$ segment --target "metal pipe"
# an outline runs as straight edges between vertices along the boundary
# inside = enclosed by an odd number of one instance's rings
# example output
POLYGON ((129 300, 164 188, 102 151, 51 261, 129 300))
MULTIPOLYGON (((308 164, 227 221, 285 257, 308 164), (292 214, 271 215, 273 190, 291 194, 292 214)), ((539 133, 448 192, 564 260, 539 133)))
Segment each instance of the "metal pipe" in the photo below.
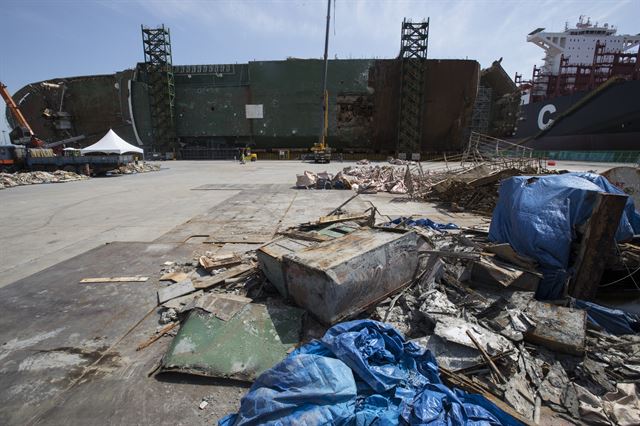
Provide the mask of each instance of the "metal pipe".
POLYGON ((327 135, 326 116, 328 111, 327 86, 328 62, 328 54, 329 32, 330 25, 331 7, 331 0, 327 0, 327 16, 325 37, 324 56, 324 68, 322 84, 322 94, 323 98, 322 107, 322 121, 320 141, 321 144, 324 144, 327 135))
POLYGON ((66 84, 62 84, 62 92, 60 101, 59 112, 62 112, 64 100, 64 98, 66 90, 66 84))

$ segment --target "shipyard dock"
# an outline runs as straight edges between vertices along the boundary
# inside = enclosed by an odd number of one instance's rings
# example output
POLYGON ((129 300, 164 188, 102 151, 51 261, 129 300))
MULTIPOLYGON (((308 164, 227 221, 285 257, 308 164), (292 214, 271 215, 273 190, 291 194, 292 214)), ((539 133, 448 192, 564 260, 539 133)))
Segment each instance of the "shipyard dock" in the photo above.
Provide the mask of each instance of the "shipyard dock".
POLYGON ((220 426, 357 424, 640 425, 640 150, 637 146, 640 53, 619 50, 640 46, 639 36, 616 35, 616 28, 583 20, 557 34, 535 29, 526 38, 547 51, 543 68, 535 67, 531 81, 508 77, 501 58, 482 65, 474 59, 441 59, 428 56, 430 19, 402 19, 398 53, 386 58, 330 59, 331 0, 327 4, 323 59, 246 60, 239 63, 175 64, 169 27, 140 25, 142 52, 138 62, 110 74, 50 78, 25 85, 13 93, 0 81, 0 94, 6 103, 10 142, 0 152, 0 425, 216 425, 220 426))
MULTIPOLYGON (((349 162, 324 165, 286 161, 243 163, 226 162, 165 162, 159 172, 108 178, 100 178, 54 185, 32 185, 0 191, 3 203, 1 239, 3 267, 0 285, 2 382, 0 420, 4 424, 62 424, 73 418, 73 423, 102 424, 106 421, 119 424, 211 424, 238 409, 240 398, 248 392, 250 381, 217 377, 215 373, 191 374, 162 371, 161 365, 178 338, 157 334, 159 314, 166 310, 158 305, 156 292, 168 286, 160 279, 167 264, 189 265, 202 254, 214 252, 213 258, 255 250, 292 227, 312 222, 353 198, 353 191, 305 189, 294 188, 291 177, 305 170, 316 175, 326 170, 333 175, 344 168, 363 167, 349 162), (93 277, 128 277, 146 277, 146 281, 81 283, 93 277), (52 207, 45 211, 36 207, 45 200, 52 207)), ((453 223, 464 229, 486 229, 491 218, 472 212, 453 211, 435 202, 414 201, 401 195, 380 192, 376 194, 361 194, 347 204, 349 212, 359 212, 375 206, 380 217, 426 217, 437 223, 453 223)), ((559 163, 549 169, 601 172, 616 164, 590 163, 559 163)), ((246 338, 241 332, 228 341, 221 358, 233 357, 234 346, 246 338)), ((541 412, 542 422, 565 422, 558 414, 543 405, 541 412)), ((305 333, 321 333, 324 326, 308 318, 305 322, 305 333)), ((443 163, 425 163, 425 173, 441 171, 443 163)), ((637 299, 617 305, 637 310, 637 299)), ((203 358, 199 362, 215 366, 216 358, 203 358)), ((267 299, 278 296, 273 288, 267 299)))

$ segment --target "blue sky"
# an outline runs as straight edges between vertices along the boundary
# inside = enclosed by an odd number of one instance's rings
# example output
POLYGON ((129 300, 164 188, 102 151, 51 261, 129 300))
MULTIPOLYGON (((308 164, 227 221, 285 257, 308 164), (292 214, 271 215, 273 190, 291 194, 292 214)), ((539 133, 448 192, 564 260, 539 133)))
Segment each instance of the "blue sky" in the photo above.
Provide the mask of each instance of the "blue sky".
MULTIPOLYGON (((29 83, 59 77, 110 73, 132 67, 142 59, 140 24, 153 26, 163 22, 171 28, 174 64, 207 64, 245 62, 251 60, 321 57, 322 53, 326 7, 325 0, 202 0, 198 1, 148 0, 48 0, 2 0, 0 8, 0 78, 12 93, 29 83)), ((566 20, 573 24, 582 13, 593 20, 617 25, 620 33, 640 33, 640 0, 391 0, 336 0, 335 16, 331 23, 330 56, 339 58, 394 57, 399 49, 400 26, 403 16, 417 19, 430 17, 431 23, 428 57, 433 58, 468 58, 478 60, 484 68, 493 60, 503 56, 503 65, 511 76, 517 71, 529 76, 534 64, 539 64, 543 55, 540 49, 526 42, 526 34, 539 26, 551 31, 562 31, 566 20)), ((0 129, 7 129, 4 108, 0 108, 0 129)))

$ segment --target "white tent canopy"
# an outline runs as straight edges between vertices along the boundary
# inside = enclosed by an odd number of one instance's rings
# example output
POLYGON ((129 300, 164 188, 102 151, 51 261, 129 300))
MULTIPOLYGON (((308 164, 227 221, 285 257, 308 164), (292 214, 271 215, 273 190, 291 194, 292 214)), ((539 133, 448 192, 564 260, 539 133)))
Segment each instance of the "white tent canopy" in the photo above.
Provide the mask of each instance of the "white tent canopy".
POLYGON ((110 129, 107 134, 96 143, 81 150, 82 154, 93 153, 117 154, 132 153, 138 153, 143 154, 143 149, 130 144, 121 138, 111 129, 110 129))

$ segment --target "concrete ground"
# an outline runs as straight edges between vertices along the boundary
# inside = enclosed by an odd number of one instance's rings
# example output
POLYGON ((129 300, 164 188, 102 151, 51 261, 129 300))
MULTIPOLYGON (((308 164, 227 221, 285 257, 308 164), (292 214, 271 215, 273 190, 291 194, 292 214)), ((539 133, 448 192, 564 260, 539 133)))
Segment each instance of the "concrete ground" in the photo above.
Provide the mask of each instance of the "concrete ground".
MULTIPOLYGON (((0 384, 0 424, 209 424, 235 409, 247 384, 168 374, 149 377, 172 339, 166 338, 139 352, 134 348, 153 334, 157 326, 156 299, 162 262, 193 258, 194 253, 214 247, 220 250, 250 247, 270 239, 277 230, 324 215, 350 197, 351 191, 294 190, 295 174, 307 170, 336 172, 350 163, 333 163, 329 165, 303 164, 299 162, 261 162, 243 165, 231 162, 165 162, 160 172, 58 184, 18 187, 0 191, 0 277, 0 384), (145 283, 78 284, 84 277, 142 275, 151 277, 145 283), (204 411, 196 409, 204 396, 216 402, 204 411)), ((400 197, 389 194, 359 196, 348 206, 356 212, 375 204, 383 215, 424 215, 441 222, 453 222, 462 225, 488 225, 488 218, 449 212, 427 203, 401 202, 400 197)), ((573 170, 593 170, 595 165, 570 165, 573 170)), ((570 168, 562 163, 556 168, 570 168)))
POLYGON ((191 191, 196 187, 206 184, 232 183, 239 184, 238 188, 248 184, 295 184, 295 173, 306 169, 336 171, 347 164, 314 165, 295 162, 264 162, 242 165, 232 162, 174 162, 162 162, 162 171, 143 174, 99 178, 65 183, 14 187, 0 191, 0 287, 108 242, 115 241, 151 241, 178 225, 234 195, 239 191, 191 191))
MULTIPOLYGON (((0 192, 0 287, 108 242, 115 241, 152 241, 176 226, 233 196, 246 185, 265 184, 294 185, 296 174, 306 170, 336 172, 354 163, 311 164, 294 161, 265 161, 242 165, 229 161, 176 161, 162 163, 162 171, 143 174, 100 178, 59 184, 35 185, 9 188, 0 192), (235 184, 234 188, 223 191, 196 191, 192 189, 208 184, 235 184)), ((378 199, 377 204, 384 205, 384 214, 398 215, 408 211, 428 213, 426 204, 390 202, 395 198, 387 193, 365 199, 378 199)), ((598 163, 558 162, 556 169, 587 170, 605 170, 615 165, 598 163)), ((442 163, 430 163, 425 168, 442 168, 442 163)))

